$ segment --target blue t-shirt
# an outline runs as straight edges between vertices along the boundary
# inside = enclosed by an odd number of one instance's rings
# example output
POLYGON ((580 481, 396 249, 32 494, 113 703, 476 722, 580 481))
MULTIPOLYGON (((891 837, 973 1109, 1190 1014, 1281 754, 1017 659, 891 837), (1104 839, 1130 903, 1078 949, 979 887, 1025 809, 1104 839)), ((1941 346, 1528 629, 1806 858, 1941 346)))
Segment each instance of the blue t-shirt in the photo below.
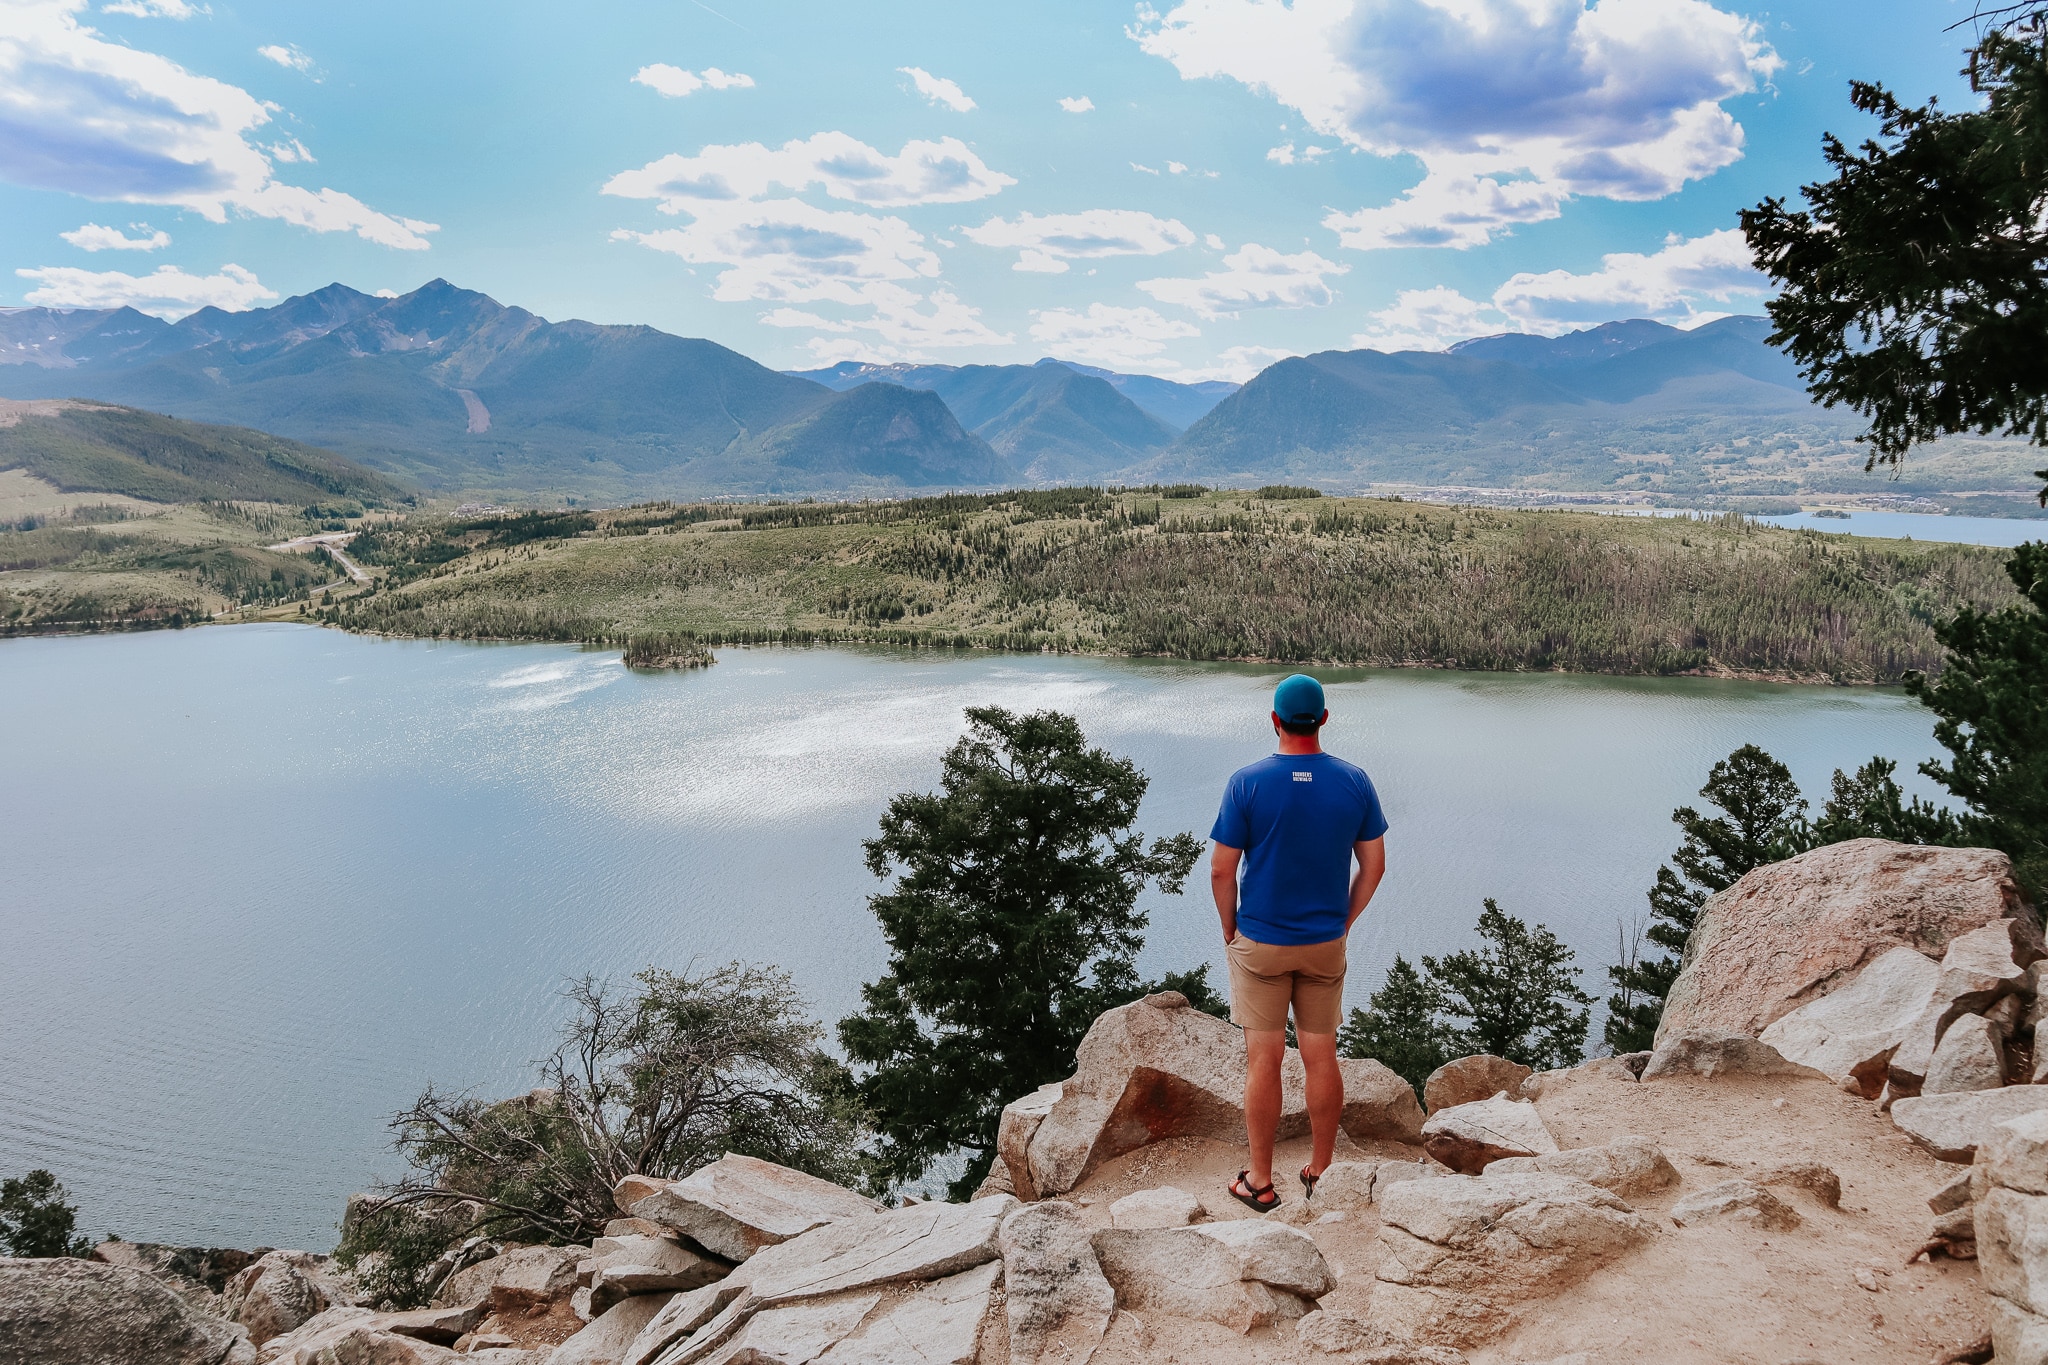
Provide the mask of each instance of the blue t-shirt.
POLYGON ((1210 838, 1220 844, 1244 850, 1237 920, 1238 930, 1257 943, 1291 946, 1324 943, 1345 933, 1354 843, 1380 838, 1388 827, 1374 786, 1362 769, 1330 754, 1274 755, 1237 771, 1230 779, 1210 838))

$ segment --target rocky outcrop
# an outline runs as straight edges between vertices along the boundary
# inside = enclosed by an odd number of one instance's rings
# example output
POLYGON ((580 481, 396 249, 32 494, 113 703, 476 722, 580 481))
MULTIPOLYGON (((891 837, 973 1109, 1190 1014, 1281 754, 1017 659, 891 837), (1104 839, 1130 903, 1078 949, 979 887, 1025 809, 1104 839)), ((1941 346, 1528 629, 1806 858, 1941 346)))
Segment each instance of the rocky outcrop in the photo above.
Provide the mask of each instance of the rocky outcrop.
POLYGON ((1099 1263, 1088 1226, 1075 1206, 1057 1200, 1018 1208, 1005 1219, 1000 1235, 1009 1362, 1013 1365, 1032 1365, 1039 1361, 1087 1361, 1107 1332, 1117 1298, 1099 1263))
POLYGON ((1554 1152, 1548 1155, 1497 1160, 1486 1169, 1496 1175, 1535 1172, 1564 1176, 1601 1187, 1627 1201, 1679 1186, 1681 1178, 1660 1147, 1645 1137, 1625 1136, 1605 1145, 1554 1152))
MULTIPOLYGON (((1230 1024, 1189 1007, 1183 996, 1170 991, 1104 1013, 1093 1024, 1078 1050, 1076 1075, 1055 1087, 1046 1087, 1006 1109, 999 1131, 999 1150, 1018 1195, 1034 1200, 1067 1192, 1106 1161, 1168 1137, 1192 1136, 1234 1141, 1242 1138, 1245 1067, 1241 1040, 1230 1024)), ((1354 1140, 1418 1141, 1423 1114, 1411 1087, 1379 1062, 1344 1059, 1345 1103, 1340 1124, 1354 1140)), ((1308 1132, 1303 1069, 1297 1052, 1289 1051, 1283 1070, 1282 1138, 1308 1132)))
POLYGON ((449 1278, 435 1297, 435 1307, 457 1307, 486 1302, 493 1311, 515 1310, 567 1297, 577 1286, 577 1267, 587 1253, 580 1247, 523 1246, 514 1248, 462 1270, 449 1278))
POLYGON ((1321 1252, 1309 1235, 1282 1224, 1250 1219, 1176 1229, 1099 1230, 1093 1240, 1103 1273, 1115 1289, 1117 1306, 1221 1323, 1240 1332, 1301 1317, 1335 1285, 1321 1252))
POLYGON ((155 1275, 129 1268, 68 1258, 18 1260, 0 1257, 0 1361, 60 1365, 256 1365, 256 1349, 243 1329, 201 1312, 155 1275))
POLYGON ((1954 1022, 1943 1035, 1932 1056, 1921 1089, 1923 1094, 1933 1095, 1991 1090, 2003 1087, 2005 1083, 2004 1031, 1982 1015, 1966 1014, 1954 1022))
POLYGON ((1187 1226, 1200 1220, 1204 1213, 1202 1203, 1192 1194, 1176 1187, 1164 1187, 1134 1192, 1116 1201, 1110 1207, 1111 1226, 1125 1229, 1187 1226))
POLYGON ((817 1177, 753 1157, 729 1154, 681 1179, 647 1191, 645 1177, 628 1177, 616 1193, 622 1213, 661 1225, 728 1262, 742 1262, 764 1247, 776 1245, 834 1220, 872 1212, 880 1207, 875 1201, 817 1177))
POLYGON ((1852 1084, 1866 1098, 1876 1098, 1885 1083, 1888 1064, 1908 1030, 1932 1000, 1941 971, 1940 965, 1914 948, 1896 947, 1880 955, 1844 986, 1777 1019, 1761 1032, 1760 1038, 1791 1062, 1816 1068, 1842 1084, 1852 1084))
POLYGON ((1649 1240, 1651 1224, 1616 1195, 1580 1180, 1539 1171, 1399 1182, 1379 1196, 1381 1259, 1373 1299, 1373 1320, 1401 1336, 1431 1345, 1467 1346, 1502 1333, 1532 1303, 1649 1240))
POLYGON ((577 1263, 577 1279, 590 1290, 589 1309, 592 1315, 601 1315, 623 1299, 634 1296, 692 1290, 724 1278, 732 1267, 682 1245, 674 1238, 633 1234, 621 1237, 604 1237, 593 1240, 589 1258, 577 1263))
MULTIPOLYGON (((1943 1041, 1955 1022, 1970 1014, 1989 1015, 2004 1001, 2032 988, 2035 974, 2021 965, 2034 961, 2034 942, 2016 920, 1992 925, 1958 938, 1945 952, 1933 992, 1918 1015, 1907 1025, 1886 1069, 1893 1095, 1913 1095, 1923 1090, 1943 1041)), ((2000 1037, 2007 1029, 2001 1014, 2000 1037)))
POLYGON ((1867 965, 1897 946, 1937 958, 1959 936, 2002 919, 2018 920, 2033 958, 2042 956, 2039 926, 2013 878, 2009 858, 1994 850, 1934 848, 1863 839, 1832 845, 1754 870, 1704 905, 1664 1011, 1657 1041, 1688 1031, 1720 1029, 1755 1037, 1781 1017, 1848 984, 1867 965))
POLYGON ((1425 1081, 1423 1098, 1426 1110, 1432 1114, 1444 1109, 1486 1100, 1500 1093, 1519 1097, 1523 1083, 1533 1074, 1532 1069, 1507 1059, 1486 1054, 1476 1054, 1451 1060, 1437 1069, 1425 1081))
POLYGON ((1481 1174, 1491 1162, 1505 1158, 1534 1156, 1558 1151, 1557 1143, 1544 1125, 1532 1102, 1510 1100, 1504 1092, 1491 1098, 1437 1110, 1422 1127, 1423 1144, 1430 1157, 1452 1170, 1471 1175, 1481 1174))

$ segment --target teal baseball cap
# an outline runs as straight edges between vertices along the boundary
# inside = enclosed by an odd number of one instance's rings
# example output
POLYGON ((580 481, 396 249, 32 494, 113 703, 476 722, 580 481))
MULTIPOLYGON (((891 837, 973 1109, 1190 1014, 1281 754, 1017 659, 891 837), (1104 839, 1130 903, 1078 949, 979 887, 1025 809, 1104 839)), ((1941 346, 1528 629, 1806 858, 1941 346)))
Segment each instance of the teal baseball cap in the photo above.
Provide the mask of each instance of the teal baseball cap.
POLYGON ((1274 690, 1273 711, 1283 722, 1301 724, 1314 723, 1320 720, 1326 708, 1324 689, 1316 679, 1305 674, 1295 674, 1281 681, 1274 690))

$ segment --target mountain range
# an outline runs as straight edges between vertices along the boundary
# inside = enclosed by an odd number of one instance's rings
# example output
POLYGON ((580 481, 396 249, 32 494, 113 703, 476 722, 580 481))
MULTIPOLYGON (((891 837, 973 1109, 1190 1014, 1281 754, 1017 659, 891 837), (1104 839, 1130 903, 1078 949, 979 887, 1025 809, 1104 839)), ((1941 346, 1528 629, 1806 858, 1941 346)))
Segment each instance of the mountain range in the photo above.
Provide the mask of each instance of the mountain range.
MULTIPOLYGON (((199 421, 252 427, 335 452, 428 490, 591 498, 712 493, 864 493, 1089 481, 1315 482, 1338 488, 1383 483, 1787 494, 1826 478, 1862 479, 1856 414, 1817 408, 1789 360, 1767 344, 1768 321, 1739 315, 1684 331, 1648 320, 1618 321, 1553 339, 1519 334, 1475 339, 1441 352, 1332 351, 1277 361, 1243 385, 1185 384, 1047 359, 1032 365, 844 365, 779 373, 719 344, 640 327, 552 321, 438 279, 402 297, 370 296, 338 284, 245 313, 205 308, 173 324, 132 310, 0 309, 0 397, 90 397, 199 421)), ((2002 487, 2004 455, 1995 456, 1982 485, 2002 487)))

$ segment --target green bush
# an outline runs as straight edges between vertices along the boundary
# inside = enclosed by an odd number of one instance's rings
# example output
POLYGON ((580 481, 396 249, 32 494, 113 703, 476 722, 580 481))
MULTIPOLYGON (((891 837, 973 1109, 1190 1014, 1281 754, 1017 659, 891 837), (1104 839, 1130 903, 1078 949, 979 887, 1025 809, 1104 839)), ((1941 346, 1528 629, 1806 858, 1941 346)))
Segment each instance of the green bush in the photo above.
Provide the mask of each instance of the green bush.
POLYGON ((36 1169, 19 1179, 0 1180, 0 1246, 12 1258, 86 1257, 92 1248, 89 1240, 74 1236, 77 1208, 68 1202, 66 1189, 48 1170, 36 1169))

